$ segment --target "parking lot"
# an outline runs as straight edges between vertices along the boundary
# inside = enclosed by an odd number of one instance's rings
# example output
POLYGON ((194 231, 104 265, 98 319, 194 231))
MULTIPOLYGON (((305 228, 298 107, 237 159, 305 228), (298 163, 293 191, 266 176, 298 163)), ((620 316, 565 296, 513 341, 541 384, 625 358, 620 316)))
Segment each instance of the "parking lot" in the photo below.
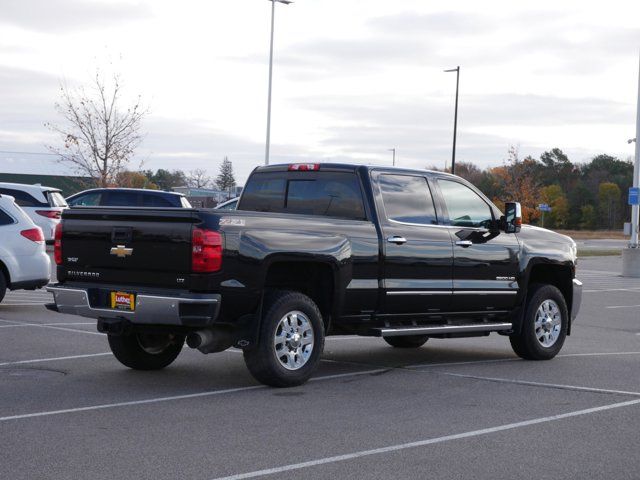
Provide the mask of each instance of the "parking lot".
POLYGON ((47 312, 42 305, 50 300, 47 292, 9 292, 0 309, 0 479, 134 478, 141 479, 199 479, 281 477, 372 479, 377 478, 638 478, 640 463, 637 453, 640 423, 640 280, 619 278, 621 257, 581 258, 578 269, 585 289, 581 313, 560 355, 548 363, 518 360, 503 336, 447 340, 431 339, 424 347, 411 351, 393 349, 377 338, 328 337, 321 367, 309 384, 285 390, 262 387, 249 376, 239 350, 207 355, 186 348, 175 363, 161 372, 128 371, 111 356, 105 338, 88 319, 47 312))

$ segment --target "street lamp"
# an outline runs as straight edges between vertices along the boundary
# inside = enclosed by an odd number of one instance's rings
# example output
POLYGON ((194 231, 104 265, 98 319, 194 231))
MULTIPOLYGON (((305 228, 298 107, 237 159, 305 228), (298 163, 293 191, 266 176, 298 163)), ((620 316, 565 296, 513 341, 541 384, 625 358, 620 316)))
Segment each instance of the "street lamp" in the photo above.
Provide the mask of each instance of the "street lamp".
POLYGON ((396 150, 396 148, 392 148, 387 150, 393 152, 392 163, 393 166, 395 166, 396 150))
POLYGON ((265 165, 269 165, 270 136, 271 110, 272 84, 272 74, 273 54, 274 32, 275 3, 278 2, 287 5, 293 3, 292 0, 267 0, 272 3, 271 20, 270 47, 269 69, 268 92, 267 124, 266 137, 265 165))
POLYGON ((455 162, 456 144, 457 126, 458 104, 459 77, 460 73, 460 66, 455 67, 457 68, 446 70, 443 72, 456 72, 456 88, 455 105, 454 124, 453 143, 452 158, 451 173, 455 175, 455 162))

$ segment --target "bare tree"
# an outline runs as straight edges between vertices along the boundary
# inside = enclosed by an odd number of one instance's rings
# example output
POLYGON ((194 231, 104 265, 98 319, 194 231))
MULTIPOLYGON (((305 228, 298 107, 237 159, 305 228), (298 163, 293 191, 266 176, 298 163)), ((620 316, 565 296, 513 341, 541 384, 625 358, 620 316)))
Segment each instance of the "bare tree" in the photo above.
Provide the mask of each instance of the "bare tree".
POLYGON ((207 171, 203 169, 196 169, 189 172, 187 178, 188 185, 193 188, 206 188, 211 184, 212 180, 207 174, 207 171))
POLYGON ((128 107, 122 106, 121 83, 118 75, 114 75, 109 83, 98 71, 88 92, 83 86, 74 90, 63 84, 61 88, 61 99, 54 105, 65 121, 65 125, 45 124, 49 129, 61 136, 63 146, 48 146, 49 150, 59 155, 59 161, 71 165, 79 175, 91 177, 97 185, 103 187, 111 185, 116 181, 118 174, 124 170, 142 139, 141 126, 142 120, 148 112, 141 102, 140 96, 128 107))

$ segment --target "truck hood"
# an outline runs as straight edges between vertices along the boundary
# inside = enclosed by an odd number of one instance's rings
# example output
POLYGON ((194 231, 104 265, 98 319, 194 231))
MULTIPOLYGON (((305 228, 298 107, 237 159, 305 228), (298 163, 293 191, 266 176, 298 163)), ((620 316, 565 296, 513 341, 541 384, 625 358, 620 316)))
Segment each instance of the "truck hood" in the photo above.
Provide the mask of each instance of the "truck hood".
POLYGON ((524 240, 537 240, 547 242, 551 242, 576 246, 573 239, 566 235, 560 234, 554 231, 531 225, 522 225, 521 231, 518 233, 518 237, 524 240))
POLYGON ((531 255, 544 257, 560 261, 569 261, 575 264, 577 257, 577 248, 576 244, 571 237, 554 232, 550 230, 530 225, 523 225, 520 232, 516 234, 523 245, 525 252, 531 255))

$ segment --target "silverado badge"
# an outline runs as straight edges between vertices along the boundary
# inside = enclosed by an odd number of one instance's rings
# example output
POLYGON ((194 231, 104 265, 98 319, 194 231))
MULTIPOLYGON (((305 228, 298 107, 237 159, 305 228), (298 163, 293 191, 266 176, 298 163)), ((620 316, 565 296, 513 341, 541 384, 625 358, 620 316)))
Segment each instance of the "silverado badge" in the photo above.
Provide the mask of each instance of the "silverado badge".
POLYGON ((115 255, 120 258, 124 258, 126 256, 130 256, 133 252, 133 248, 128 248, 124 245, 117 245, 117 247, 113 247, 109 250, 111 255, 115 255))

